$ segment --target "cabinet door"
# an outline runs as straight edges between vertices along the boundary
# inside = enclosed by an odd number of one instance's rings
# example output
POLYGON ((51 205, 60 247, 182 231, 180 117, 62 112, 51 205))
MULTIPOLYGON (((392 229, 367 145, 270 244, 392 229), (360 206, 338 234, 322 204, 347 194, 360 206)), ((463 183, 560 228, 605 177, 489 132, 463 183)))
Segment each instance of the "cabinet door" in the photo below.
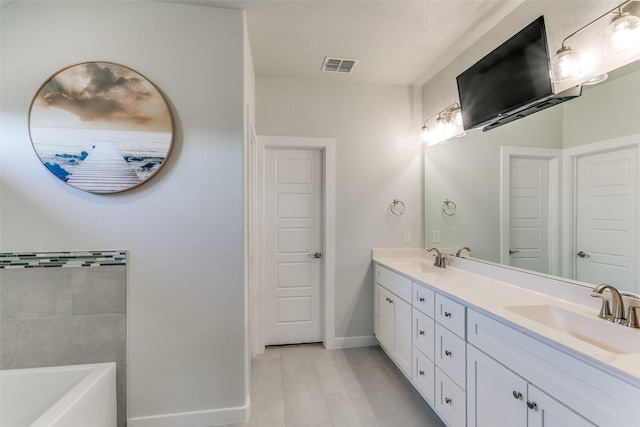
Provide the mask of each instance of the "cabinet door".
POLYGON ((395 362, 400 369, 410 378, 411 374, 412 348, 412 312, 411 305, 404 301, 396 295, 378 284, 376 284, 377 321, 377 332, 376 337, 381 345, 395 362))
POLYGON ((467 409, 468 427, 527 427, 527 382, 523 379, 493 359, 471 345, 467 345, 467 372, 468 380, 467 409))
POLYGON ((392 294, 393 307, 394 311, 394 344, 395 361, 408 378, 411 378, 412 350, 412 309, 411 305, 392 294))
POLYGON ((528 427, 597 427, 585 419, 533 385, 529 383, 528 388, 528 402, 529 407, 528 416, 528 427))
POLYGON ((376 284, 376 296, 378 320, 377 332, 376 337, 382 347, 392 354, 393 351, 394 318, 393 306, 391 298, 392 294, 382 286, 376 284))

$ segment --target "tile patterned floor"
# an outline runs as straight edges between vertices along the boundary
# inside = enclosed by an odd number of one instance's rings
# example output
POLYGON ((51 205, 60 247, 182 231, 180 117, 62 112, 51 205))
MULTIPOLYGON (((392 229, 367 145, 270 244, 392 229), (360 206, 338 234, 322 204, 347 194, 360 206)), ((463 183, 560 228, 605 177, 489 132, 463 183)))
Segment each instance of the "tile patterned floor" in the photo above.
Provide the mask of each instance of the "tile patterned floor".
POLYGON ((252 416, 249 422, 234 426, 257 427, 296 427, 303 426, 326 427, 444 427, 443 423, 419 395, 385 353, 378 347, 370 347, 334 350, 326 350, 320 345, 305 345, 269 348, 252 362, 251 386, 252 416))

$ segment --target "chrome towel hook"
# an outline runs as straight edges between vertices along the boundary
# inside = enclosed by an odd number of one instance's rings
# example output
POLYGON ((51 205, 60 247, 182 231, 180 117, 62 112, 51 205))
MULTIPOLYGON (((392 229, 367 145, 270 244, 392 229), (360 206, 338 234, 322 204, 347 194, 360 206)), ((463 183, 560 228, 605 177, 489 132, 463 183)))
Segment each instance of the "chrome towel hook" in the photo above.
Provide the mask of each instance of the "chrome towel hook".
POLYGON ((393 215, 397 216, 401 216, 405 211, 405 207, 404 203, 400 200, 396 198, 395 198, 389 208, 390 211, 393 215))
POLYGON ((452 201, 448 199, 445 199, 442 206, 442 213, 447 216, 453 216, 456 214, 457 208, 456 204, 452 201))

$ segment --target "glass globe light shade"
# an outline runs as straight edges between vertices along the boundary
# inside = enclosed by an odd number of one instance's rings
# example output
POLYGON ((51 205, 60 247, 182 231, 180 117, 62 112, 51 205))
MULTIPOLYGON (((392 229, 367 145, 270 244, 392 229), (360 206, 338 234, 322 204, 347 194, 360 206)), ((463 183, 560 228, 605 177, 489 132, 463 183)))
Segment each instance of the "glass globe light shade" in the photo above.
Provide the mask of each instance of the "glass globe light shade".
POLYGON ((452 113, 452 122, 458 127, 463 126, 462 115, 461 110, 462 109, 458 108, 452 113))
POLYGON ((609 25, 605 34, 605 54, 616 54, 625 53, 633 50, 640 51, 640 17, 625 12, 614 17, 609 25))
POLYGON ((441 140, 442 140, 445 134, 446 130, 445 121, 442 117, 438 117, 436 123, 436 124, 433 135, 434 139, 441 140))
POLYGON ((579 77, 581 75, 580 60, 580 56, 578 52, 571 49, 571 48, 563 46, 552 59, 551 64, 551 70, 552 80, 555 82, 559 82, 579 77))
POLYGON ((425 124, 422 129, 421 134, 421 139, 423 143, 427 143, 430 141, 431 137, 431 133, 429 128, 425 124))

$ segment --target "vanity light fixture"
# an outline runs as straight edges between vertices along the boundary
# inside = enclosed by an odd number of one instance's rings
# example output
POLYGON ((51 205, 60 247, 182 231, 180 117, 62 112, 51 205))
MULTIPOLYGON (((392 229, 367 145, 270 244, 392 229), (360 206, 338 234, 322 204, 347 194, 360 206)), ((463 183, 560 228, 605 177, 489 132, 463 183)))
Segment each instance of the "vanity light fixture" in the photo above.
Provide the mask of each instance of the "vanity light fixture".
POLYGON ((605 54, 614 54, 623 53, 634 48, 640 46, 640 17, 634 15, 627 11, 623 12, 620 5, 616 11, 609 25, 605 34, 605 54))
POLYGON ((583 74, 585 70, 582 69, 580 53, 566 44, 569 39, 586 29, 606 16, 613 15, 606 32, 605 37, 605 54, 620 54, 640 47, 640 17, 630 13, 629 11, 622 11, 623 7, 627 6, 636 0, 628 0, 605 13, 566 37, 562 42, 561 47, 551 61, 551 73, 553 82, 560 82, 576 78, 583 74))
POLYGON ((432 116, 424 122, 422 129, 422 142, 428 146, 432 146, 447 140, 453 137, 465 135, 462 123, 462 117, 460 105, 458 103, 454 103, 438 113, 432 116))

